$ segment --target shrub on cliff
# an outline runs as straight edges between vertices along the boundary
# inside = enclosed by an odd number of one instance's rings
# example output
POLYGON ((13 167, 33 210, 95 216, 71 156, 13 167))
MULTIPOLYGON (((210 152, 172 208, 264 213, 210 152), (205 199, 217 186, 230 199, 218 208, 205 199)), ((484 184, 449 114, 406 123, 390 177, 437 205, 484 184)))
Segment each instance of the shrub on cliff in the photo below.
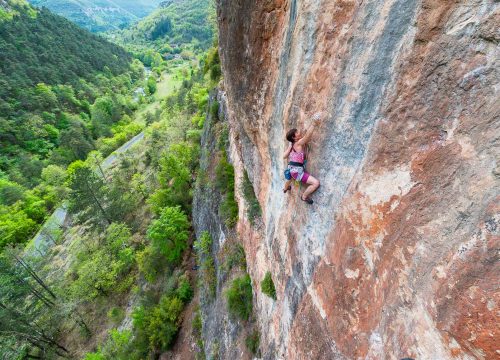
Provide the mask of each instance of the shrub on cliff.
POLYGON ((224 150, 222 151, 222 155, 216 169, 216 186, 224 196, 223 200, 220 205, 220 211, 226 225, 230 228, 235 225, 238 219, 238 205, 235 199, 234 186, 235 188, 234 167, 227 160, 227 156, 224 150))
POLYGON ((196 242, 195 240, 194 247, 197 253, 197 262, 200 268, 200 283, 204 290, 205 294, 210 298, 214 298, 216 294, 216 287, 217 283, 214 259, 213 258, 211 253, 212 239, 210 234, 205 230, 196 242))
POLYGON ((246 272, 246 258, 244 249, 241 244, 228 241, 226 241, 223 246, 222 251, 219 253, 222 255, 221 270, 223 274, 228 274, 235 266, 246 272))
POLYGON ((210 79, 215 82, 219 81, 222 74, 220 63, 220 59, 218 50, 218 46, 213 46, 208 52, 206 59, 205 58, 204 73, 210 72, 210 79))
POLYGON ((194 310, 194 315, 192 323, 192 334, 196 341, 195 355, 195 359, 207 359, 204 350, 204 344, 202 336, 202 317, 201 312, 199 306, 197 306, 195 312, 194 310))
POLYGON ((235 279, 234 279, 230 286, 226 292, 226 296, 228 304, 229 312, 233 315, 238 317, 243 320, 248 320, 251 314, 252 310, 252 296, 253 298, 251 280, 250 276, 247 274, 243 276, 235 279))
POLYGON ((219 109, 220 105, 218 101, 215 100, 211 105, 210 108, 210 113, 214 122, 220 121, 219 120, 219 109))
POLYGON ((255 194, 253 186, 250 180, 246 171, 245 170, 244 177, 242 187, 244 197, 247 204, 247 215, 250 222, 253 226, 255 224, 255 220, 261 215, 261 210, 260 205, 255 194))
POLYGON ((268 271, 265 276, 261 283, 261 288, 263 293, 275 300, 277 300, 275 287, 272 278, 271 273, 268 271))
POLYGON ((257 355, 259 349, 260 339, 260 335, 258 331, 254 330, 253 332, 246 337, 245 343, 247 347, 247 348, 253 355, 257 355))

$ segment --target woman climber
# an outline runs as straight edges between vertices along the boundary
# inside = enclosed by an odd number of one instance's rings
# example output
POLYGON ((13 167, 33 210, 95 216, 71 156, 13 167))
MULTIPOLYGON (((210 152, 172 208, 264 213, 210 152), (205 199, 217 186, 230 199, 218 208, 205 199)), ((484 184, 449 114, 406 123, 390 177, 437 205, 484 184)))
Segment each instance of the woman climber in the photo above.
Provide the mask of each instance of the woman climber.
POLYGON ((284 190, 285 193, 291 190, 291 184, 292 178, 297 181, 309 185, 300 198, 309 204, 313 204, 313 200, 309 197, 313 192, 317 190, 320 185, 319 181, 304 170, 305 152, 305 146, 310 140, 315 127, 318 125, 321 120, 321 113, 315 113, 312 118, 313 121, 311 125, 304 135, 297 129, 292 129, 288 131, 286 138, 290 143, 290 144, 282 157, 286 159, 288 156, 289 161, 287 169, 285 173, 289 172, 291 179, 287 178, 284 190))

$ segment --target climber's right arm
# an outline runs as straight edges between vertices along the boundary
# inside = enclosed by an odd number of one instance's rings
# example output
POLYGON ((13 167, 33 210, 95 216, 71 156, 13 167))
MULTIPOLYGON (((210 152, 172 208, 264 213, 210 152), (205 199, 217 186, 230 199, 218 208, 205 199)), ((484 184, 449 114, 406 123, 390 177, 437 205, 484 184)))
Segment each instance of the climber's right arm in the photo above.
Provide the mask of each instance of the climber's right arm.
POLYGON ((309 127, 304 137, 297 141, 297 144, 302 145, 304 145, 309 142, 312 136, 314 130, 316 126, 320 124, 321 118, 321 113, 317 113, 313 115, 312 119, 312 123, 309 127))
POLYGON ((290 143, 287 149, 283 154, 283 158, 286 159, 289 155, 292 149, 292 144, 290 143))

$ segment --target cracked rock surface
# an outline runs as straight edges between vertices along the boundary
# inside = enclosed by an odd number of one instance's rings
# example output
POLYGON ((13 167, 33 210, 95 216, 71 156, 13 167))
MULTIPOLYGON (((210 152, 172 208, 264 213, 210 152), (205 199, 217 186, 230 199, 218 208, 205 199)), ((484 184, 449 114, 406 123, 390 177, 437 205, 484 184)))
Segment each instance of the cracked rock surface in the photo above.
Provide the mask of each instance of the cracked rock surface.
POLYGON ((252 227, 245 217, 245 200, 237 190, 240 212, 237 230, 246 252, 248 269, 254 284, 254 310, 261 333, 262 358, 270 359, 492 359, 499 356, 500 192, 500 65, 500 5, 499 1, 387 0, 276 0, 250 1, 218 0, 219 42, 230 127, 231 159, 235 165, 237 188, 241 185, 243 169, 247 170, 262 209, 262 226, 252 227), (292 127, 308 127, 309 119, 300 117, 300 111, 310 114, 322 110, 328 115, 313 136, 308 155, 308 171, 322 182, 311 207, 300 200, 299 194, 305 187, 293 187, 291 195, 283 195, 285 134, 292 127), (267 271, 271 272, 278 294, 275 302, 261 293, 259 284, 267 271))

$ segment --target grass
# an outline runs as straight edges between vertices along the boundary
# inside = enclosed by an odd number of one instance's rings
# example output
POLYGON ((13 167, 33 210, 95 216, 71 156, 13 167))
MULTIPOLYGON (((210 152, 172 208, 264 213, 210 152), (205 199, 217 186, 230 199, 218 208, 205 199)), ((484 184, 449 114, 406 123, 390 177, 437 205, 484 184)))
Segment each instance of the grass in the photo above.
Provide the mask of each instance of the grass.
POLYGON ((161 108, 161 100, 175 91, 175 89, 181 85, 183 79, 175 76, 175 74, 164 72, 160 78, 160 82, 157 83, 157 89, 153 97, 154 100, 150 103, 138 110, 135 119, 145 121, 147 113, 154 113, 161 108))

